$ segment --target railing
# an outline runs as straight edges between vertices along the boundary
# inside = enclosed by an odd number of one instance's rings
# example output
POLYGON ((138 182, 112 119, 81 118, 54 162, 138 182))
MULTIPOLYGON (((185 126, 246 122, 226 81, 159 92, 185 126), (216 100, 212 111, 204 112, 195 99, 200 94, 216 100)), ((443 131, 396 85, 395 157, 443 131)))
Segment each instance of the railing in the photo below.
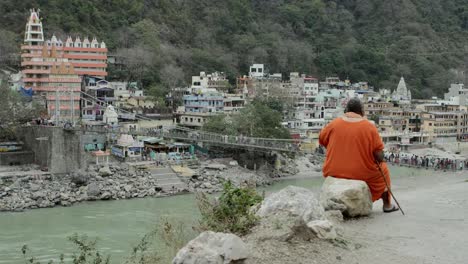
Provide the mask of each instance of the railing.
POLYGON ((157 137, 196 142, 202 142, 219 145, 246 148, 253 148, 257 149, 293 152, 298 152, 300 148, 300 140, 287 139, 256 138, 252 137, 225 135, 181 128, 176 128, 169 131, 154 128, 138 129, 111 128, 113 127, 105 128, 106 127, 95 128, 97 127, 89 128, 85 126, 78 130, 91 132, 104 133, 116 133, 157 137))

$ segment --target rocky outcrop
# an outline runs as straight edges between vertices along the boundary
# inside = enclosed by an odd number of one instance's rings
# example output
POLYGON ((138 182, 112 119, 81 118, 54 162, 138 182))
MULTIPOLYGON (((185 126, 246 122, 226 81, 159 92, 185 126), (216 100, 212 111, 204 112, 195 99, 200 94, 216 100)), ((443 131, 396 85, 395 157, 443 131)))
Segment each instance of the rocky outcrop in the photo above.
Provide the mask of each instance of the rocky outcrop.
POLYGON ((270 184, 272 180, 269 174, 264 171, 255 171, 243 168, 237 165, 237 162, 233 162, 231 161, 226 161, 227 165, 221 164, 210 164, 207 162, 202 165, 188 181, 189 189, 194 192, 203 192, 212 193, 221 191, 225 182, 230 181, 236 186, 244 185, 247 184, 255 186, 262 186, 270 184))
POLYGON ((331 177, 327 177, 323 184, 321 192, 320 201, 325 210, 340 210, 344 216, 349 217, 367 216, 372 212, 372 199, 371 194, 367 185, 364 181, 341 179, 331 177))
MULTIPOLYGON (((143 169, 136 169, 125 164, 112 164, 103 170, 99 167, 95 166, 90 166, 86 172, 77 172, 70 175, 59 176, 51 175, 44 175, 40 177, 27 176, 18 178, 3 178, 0 187, 0 211, 21 211, 28 209, 51 207, 58 205, 67 206, 84 201, 138 198, 150 196, 165 196, 167 195, 159 186, 157 179, 150 172, 143 169), (106 177, 101 176, 105 170, 106 177)), ((187 190, 176 190, 178 192, 187 190)))
POLYGON ((173 260, 172 264, 221 264, 242 263, 242 261, 248 258, 249 254, 246 244, 236 235, 223 233, 218 233, 207 231, 202 233, 196 238, 189 242, 186 246, 179 250, 176 256, 173 260))
POLYGON ((337 235, 334 224, 325 218, 325 213, 323 208, 318 201, 312 191, 304 188, 292 186, 288 186, 280 191, 269 196, 263 201, 256 213, 261 218, 260 229, 269 229, 273 226, 274 230, 270 233, 274 233, 277 239, 287 241, 299 237, 305 240, 310 240, 316 237, 323 239, 335 239, 337 235))

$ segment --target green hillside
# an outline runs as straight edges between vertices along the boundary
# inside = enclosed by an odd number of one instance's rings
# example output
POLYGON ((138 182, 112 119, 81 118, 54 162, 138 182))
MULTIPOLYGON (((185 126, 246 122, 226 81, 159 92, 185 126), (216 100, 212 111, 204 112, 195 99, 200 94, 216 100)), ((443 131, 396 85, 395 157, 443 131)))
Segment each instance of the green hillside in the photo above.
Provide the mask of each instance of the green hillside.
POLYGON ((319 77, 338 75, 343 79, 348 77, 353 81, 368 81, 378 88, 395 88, 400 76, 404 76, 415 97, 422 98, 442 94, 456 77, 451 69, 463 70, 468 42, 468 0, 462 0, 229 0, 218 1, 200 0, 34 0, 28 1, 4 0, 0 3, 0 59, 7 53, 17 51, 17 44, 21 42, 23 30, 30 8, 40 7, 47 37, 54 33, 61 36, 72 35, 96 36, 107 43, 111 53, 120 56, 126 66, 119 69, 110 67, 110 78, 138 79, 147 87, 155 86, 166 87, 187 82, 192 74, 202 71, 226 71, 233 81, 235 76, 246 73, 250 63, 265 63, 271 72, 287 73, 294 71, 310 73, 319 77))

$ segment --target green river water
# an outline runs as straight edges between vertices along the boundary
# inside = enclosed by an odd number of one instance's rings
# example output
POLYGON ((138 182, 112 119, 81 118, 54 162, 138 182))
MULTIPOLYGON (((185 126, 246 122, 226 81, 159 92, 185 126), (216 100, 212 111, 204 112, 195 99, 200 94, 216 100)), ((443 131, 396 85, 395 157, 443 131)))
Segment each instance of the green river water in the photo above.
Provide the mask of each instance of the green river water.
MULTIPOLYGON (((20 251, 22 246, 26 244, 31 249, 31 253, 41 261, 55 259, 62 253, 71 253, 75 248, 67 239, 73 232, 99 238, 99 249, 116 260, 129 255, 132 246, 137 244, 143 235, 155 228, 160 218, 165 216, 186 221, 195 222, 199 215, 193 194, 177 196, 162 198, 148 198, 125 200, 88 202, 75 205, 71 207, 60 207, 31 210, 19 213, 0 213, 0 263, 16 264, 25 262, 20 251)), ((320 176, 319 178, 297 179, 283 180, 265 188, 259 189, 270 192, 279 190, 289 185, 294 185, 318 190, 323 180, 320 176)), ((427 170, 418 170, 399 167, 391 167, 392 177, 402 177, 406 175, 424 175, 427 170)))

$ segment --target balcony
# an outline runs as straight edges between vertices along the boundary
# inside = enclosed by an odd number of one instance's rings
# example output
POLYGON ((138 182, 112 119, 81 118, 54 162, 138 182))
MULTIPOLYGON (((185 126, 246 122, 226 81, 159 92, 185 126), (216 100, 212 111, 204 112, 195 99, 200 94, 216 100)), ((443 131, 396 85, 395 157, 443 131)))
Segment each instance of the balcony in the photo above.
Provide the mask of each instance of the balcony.
POLYGON ((99 100, 107 102, 112 102, 117 100, 117 98, 115 97, 98 97, 99 100))

